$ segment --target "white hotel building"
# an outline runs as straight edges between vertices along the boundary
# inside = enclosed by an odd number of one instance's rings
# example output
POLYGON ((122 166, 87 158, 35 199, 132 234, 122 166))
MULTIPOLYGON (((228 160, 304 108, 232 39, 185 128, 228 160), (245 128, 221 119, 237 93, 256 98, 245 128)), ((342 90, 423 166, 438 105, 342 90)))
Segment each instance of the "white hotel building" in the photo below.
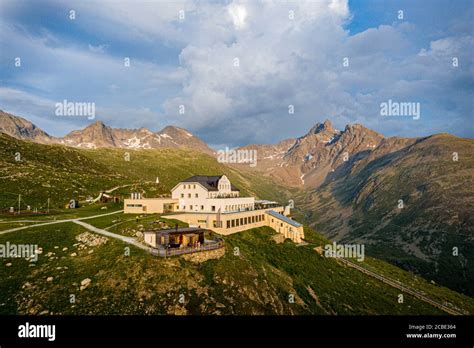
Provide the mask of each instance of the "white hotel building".
POLYGON ((234 212, 254 210, 255 206, 255 201, 254 197, 240 197, 240 190, 232 185, 226 175, 220 176, 193 176, 179 183, 171 190, 172 194, 172 199, 179 201, 175 212, 234 212))
POLYGON ((297 222, 287 217, 290 213, 290 206, 284 207, 275 202, 263 201, 256 201, 254 197, 240 197, 240 190, 233 185, 225 175, 218 176, 193 176, 177 184, 171 191, 171 198, 143 198, 134 196, 134 199, 124 199, 124 213, 147 214, 147 213, 170 214, 163 217, 181 220, 193 226, 210 229, 218 233, 226 235, 261 226, 270 226, 278 232, 298 243, 304 238, 303 226, 297 222))

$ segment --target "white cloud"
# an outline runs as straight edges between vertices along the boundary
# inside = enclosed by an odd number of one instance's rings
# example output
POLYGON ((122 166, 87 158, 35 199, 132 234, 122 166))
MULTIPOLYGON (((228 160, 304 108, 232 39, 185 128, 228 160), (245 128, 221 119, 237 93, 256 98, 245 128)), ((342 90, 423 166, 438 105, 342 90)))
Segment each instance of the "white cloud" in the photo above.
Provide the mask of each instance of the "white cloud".
POLYGON ((237 4, 233 3, 228 6, 228 12, 231 17, 232 21, 234 25, 235 29, 239 30, 244 28, 246 24, 245 21, 247 17, 247 11, 245 5, 237 4))
POLYGON ((89 51, 90 51, 94 53, 104 53, 106 48, 107 48, 107 45, 101 45, 95 46, 90 44, 88 45, 89 51))
POLYGON ((420 43, 413 39, 418 28, 407 21, 381 25, 350 36, 345 26, 352 19, 347 0, 321 0, 317 1, 233 1, 228 3, 183 1, 161 2, 128 2, 106 1, 96 5, 92 2, 76 2, 65 5, 54 2, 55 7, 74 8, 78 15, 75 26, 90 34, 97 32, 101 45, 79 42, 66 42, 48 32, 32 35, 18 27, 2 26, 2 47, 8 52, 19 52, 31 68, 17 74, 12 81, 44 95, 84 98, 93 97, 105 118, 116 126, 160 126, 169 123, 185 127, 203 136, 210 143, 236 145, 248 142, 269 142, 305 133, 311 125, 326 118, 331 118, 339 129, 349 122, 360 122, 389 134, 416 135, 422 129, 426 134, 440 128, 442 117, 453 118, 473 111, 468 100, 472 93, 472 67, 470 54, 474 44, 471 36, 435 38, 420 48, 420 43), (153 50, 157 43, 177 49, 180 53, 177 65, 156 63, 155 58, 148 60, 135 58, 131 52, 131 68, 123 68, 123 57, 112 55, 114 40, 153 50), (422 109, 431 111, 429 117, 424 113, 417 127, 409 123, 379 118, 378 104, 388 98, 422 102, 422 109), (455 71, 450 64, 453 55, 458 55, 461 66, 455 71), (289 104, 295 106, 295 115, 288 115, 289 104), (179 20, 179 10, 185 10, 185 20, 179 20), (180 104, 185 106, 186 114, 178 114, 180 104), (343 58, 349 58, 349 67, 343 67, 343 58), (237 58, 240 66, 234 66, 237 58))
POLYGON ((345 0, 331 0, 331 2, 329 5, 329 7, 333 12, 342 17, 347 17, 349 13, 349 9, 348 2, 345 0))

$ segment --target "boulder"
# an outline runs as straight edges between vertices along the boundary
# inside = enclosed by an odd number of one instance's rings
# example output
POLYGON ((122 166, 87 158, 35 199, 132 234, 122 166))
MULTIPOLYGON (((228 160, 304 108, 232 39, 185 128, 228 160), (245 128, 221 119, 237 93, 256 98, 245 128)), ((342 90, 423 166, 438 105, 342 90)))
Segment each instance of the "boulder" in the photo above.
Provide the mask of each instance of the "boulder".
POLYGON ((89 286, 91 282, 91 279, 90 278, 86 278, 81 281, 81 283, 80 290, 82 291, 83 290, 89 286))

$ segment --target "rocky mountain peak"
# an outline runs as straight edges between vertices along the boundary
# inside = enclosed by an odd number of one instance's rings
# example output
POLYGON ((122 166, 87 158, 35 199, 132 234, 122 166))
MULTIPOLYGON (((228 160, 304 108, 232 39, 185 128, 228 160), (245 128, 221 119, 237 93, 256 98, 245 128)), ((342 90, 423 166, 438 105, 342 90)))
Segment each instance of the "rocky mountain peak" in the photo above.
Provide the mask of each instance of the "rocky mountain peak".
POLYGON ((99 120, 87 126, 85 129, 96 129, 107 128, 107 126, 103 123, 104 122, 99 120))
POLYGON ((323 132, 328 133, 336 133, 335 129, 334 129, 331 121, 327 119, 322 123, 317 123, 309 130, 308 134, 318 134, 323 132))
POLYGON ((22 139, 36 142, 41 143, 48 143, 53 139, 47 133, 38 128, 31 122, 23 118, 12 115, 3 111, 0 111, 0 132, 7 134, 18 139, 22 139))
POLYGON ((347 124, 342 134, 342 136, 348 135, 355 136, 367 136, 371 137, 376 138, 379 140, 383 139, 384 137, 383 135, 379 133, 360 124, 347 124))

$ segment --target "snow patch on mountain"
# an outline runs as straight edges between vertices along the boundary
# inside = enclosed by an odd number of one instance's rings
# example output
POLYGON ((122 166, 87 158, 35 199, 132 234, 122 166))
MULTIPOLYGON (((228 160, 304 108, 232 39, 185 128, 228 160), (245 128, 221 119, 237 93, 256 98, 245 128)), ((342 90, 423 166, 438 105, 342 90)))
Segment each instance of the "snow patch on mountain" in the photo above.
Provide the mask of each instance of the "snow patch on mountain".
POLYGON ((144 148, 142 149, 147 149, 151 148, 150 144, 147 142, 142 144, 142 140, 145 138, 139 138, 136 136, 133 137, 124 141, 123 145, 128 148, 137 149, 144 148))
POLYGON ((88 142, 83 142, 85 143, 80 143, 76 146, 80 148, 96 149, 97 147, 94 143, 88 142))

